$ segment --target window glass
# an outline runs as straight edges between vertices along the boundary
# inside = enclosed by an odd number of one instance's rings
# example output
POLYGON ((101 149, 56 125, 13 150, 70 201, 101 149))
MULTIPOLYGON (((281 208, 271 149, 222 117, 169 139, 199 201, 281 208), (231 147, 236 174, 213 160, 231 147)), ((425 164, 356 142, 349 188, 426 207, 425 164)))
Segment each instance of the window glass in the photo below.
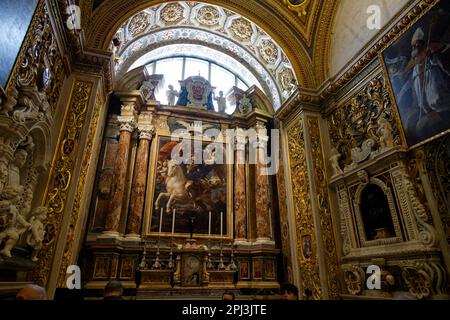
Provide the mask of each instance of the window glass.
POLYGON ((207 79, 209 78, 209 64, 207 61, 196 59, 190 58, 186 58, 185 77, 186 78, 193 76, 197 76, 199 75, 207 79))
MULTIPOLYGON (((158 61, 157 60, 155 74, 164 74, 164 83, 162 87, 163 89, 156 93, 156 97, 158 101, 159 101, 163 104, 167 104, 166 89, 169 85, 173 85, 174 89, 179 91, 179 81, 181 80, 182 74, 183 62, 183 58, 172 58, 158 61)), ((152 69, 148 70, 151 72, 152 69)))

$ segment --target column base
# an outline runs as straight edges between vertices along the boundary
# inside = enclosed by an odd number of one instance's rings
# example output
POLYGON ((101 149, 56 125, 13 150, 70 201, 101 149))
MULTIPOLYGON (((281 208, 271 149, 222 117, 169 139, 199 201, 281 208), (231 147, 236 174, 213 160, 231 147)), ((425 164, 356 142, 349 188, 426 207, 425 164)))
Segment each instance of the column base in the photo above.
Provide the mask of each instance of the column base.
POLYGON ((116 231, 103 231, 103 233, 97 238, 112 238, 117 239, 121 238, 120 233, 116 231))
POLYGON ((234 241, 234 245, 243 246, 248 246, 252 244, 248 241, 250 240, 244 239, 235 239, 234 241))
POLYGON ((255 244, 260 244, 271 245, 275 245, 275 241, 271 240, 273 239, 267 238, 257 238, 255 242, 255 244))
POLYGON ((137 234, 127 234, 123 239, 123 241, 140 242, 141 240, 141 236, 137 234))

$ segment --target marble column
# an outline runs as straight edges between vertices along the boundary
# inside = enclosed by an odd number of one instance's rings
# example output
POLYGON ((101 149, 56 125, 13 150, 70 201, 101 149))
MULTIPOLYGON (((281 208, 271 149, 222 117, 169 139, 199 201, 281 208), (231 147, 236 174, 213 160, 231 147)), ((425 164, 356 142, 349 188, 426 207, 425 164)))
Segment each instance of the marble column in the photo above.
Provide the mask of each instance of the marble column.
POLYGON ((273 243, 271 225, 270 200, 269 183, 266 166, 264 161, 267 147, 268 140, 267 129, 263 123, 258 123, 256 126, 257 137, 256 146, 256 189, 255 187, 256 195, 255 194, 256 202, 256 233, 257 237, 256 242, 261 243, 273 243))
POLYGON ((240 243, 247 242, 247 217, 246 194, 246 174, 245 169, 246 165, 246 135, 243 129, 238 128, 236 131, 236 139, 235 143, 236 149, 235 163, 234 196, 235 230, 235 243, 240 243))
POLYGON ((126 240, 140 241, 140 233, 141 229, 145 198, 146 185, 148 173, 149 154, 150 146, 155 130, 153 125, 148 124, 142 125, 138 124, 139 134, 139 144, 136 159, 134 177, 134 181, 132 189, 131 202, 126 233, 126 240))
POLYGON ((116 161, 114 169, 114 182, 111 200, 109 204, 108 211, 106 218, 105 230, 104 235, 118 237, 119 235, 119 228, 123 202, 125 193, 126 181, 131 143, 132 132, 135 130, 135 117, 134 104, 122 106, 122 116, 117 117, 120 123, 120 135, 116 161))

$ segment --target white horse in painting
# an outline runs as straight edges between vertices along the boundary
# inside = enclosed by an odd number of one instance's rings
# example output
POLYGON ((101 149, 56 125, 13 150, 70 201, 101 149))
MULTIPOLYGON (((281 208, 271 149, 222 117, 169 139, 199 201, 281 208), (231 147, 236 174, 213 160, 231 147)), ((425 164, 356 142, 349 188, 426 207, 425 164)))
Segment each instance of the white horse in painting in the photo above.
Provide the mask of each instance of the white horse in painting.
POLYGON ((166 205, 166 212, 171 212, 173 204, 177 201, 188 200, 192 201, 192 196, 188 190, 193 185, 193 181, 187 179, 181 167, 172 160, 168 162, 167 177, 165 181, 166 191, 168 192, 161 192, 157 198, 155 204, 156 211, 160 209, 160 203, 163 198, 169 198, 166 205))

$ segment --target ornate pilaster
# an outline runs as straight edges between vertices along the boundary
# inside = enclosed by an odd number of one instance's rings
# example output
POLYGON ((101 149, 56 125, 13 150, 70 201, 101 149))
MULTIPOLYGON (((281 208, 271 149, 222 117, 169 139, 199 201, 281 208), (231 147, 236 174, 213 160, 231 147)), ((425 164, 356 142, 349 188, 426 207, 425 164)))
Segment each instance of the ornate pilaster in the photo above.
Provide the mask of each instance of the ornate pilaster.
POLYGON ((246 137, 245 130, 238 128, 236 131, 236 138, 235 145, 236 151, 235 155, 236 159, 235 164, 234 208, 235 216, 235 232, 236 236, 235 242, 238 243, 247 242, 247 217, 246 194, 246 174, 245 170, 246 156, 246 137))
POLYGON ((146 184, 148 172, 149 155, 150 145, 155 132, 155 127, 151 124, 152 120, 152 115, 140 115, 138 126, 139 134, 139 144, 136 158, 136 162, 134 176, 134 181, 132 189, 131 204, 128 219, 127 232, 126 239, 140 241, 140 234, 142 218, 144 207, 146 184))
POLYGON ((265 155, 269 138, 267 134, 267 130, 264 123, 258 123, 256 126, 256 190, 256 234, 258 243, 269 243, 273 245, 271 225, 270 204, 269 183, 265 161, 265 155))
POLYGON ((129 103, 122 106, 121 114, 118 118, 120 125, 120 135, 116 161, 114 171, 115 183, 113 187, 112 197, 107 215, 104 235, 116 237, 119 236, 119 228, 122 211, 122 206, 125 193, 126 179, 127 175, 132 133, 135 128, 135 103, 129 103))

